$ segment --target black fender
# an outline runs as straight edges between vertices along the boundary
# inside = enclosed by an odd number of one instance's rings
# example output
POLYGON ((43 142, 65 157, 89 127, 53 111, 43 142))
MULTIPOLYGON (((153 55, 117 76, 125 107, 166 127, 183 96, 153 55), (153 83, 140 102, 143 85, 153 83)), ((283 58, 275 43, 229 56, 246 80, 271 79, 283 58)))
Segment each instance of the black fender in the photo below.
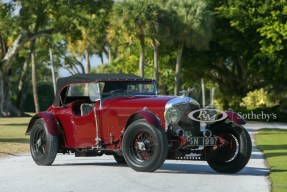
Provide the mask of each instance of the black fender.
POLYGON ((44 121, 46 125, 48 133, 54 136, 59 136, 61 133, 61 131, 59 123, 53 114, 49 112, 40 112, 36 114, 35 114, 30 121, 28 125, 28 127, 25 134, 28 135, 30 135, 31 130, 36 120, 42 118, 44 121))
POLYGON ((223 119, 219 121, 209 124, 207 124, 206 129, 208 129, 212 131, 213 127, 215 127, 221 124, 228 123, 226 124, 230 124, 234 123, 242 126, 242 125, 246 124, 246 122, 241 116, 234 112, 230 111, 225 111, 227 112, 221 112, 226 114, 226 117, 223 119))
POLYGON ((225 113, 227 114, 227 118, 235 123, 239 125, 243 125, 246 124, 246 121, 240 116, 236 113, 231 111, 226 111, 225 113))
POLYGON ((140 110, 138 111, 132 115, 130 117, 127 122, 125 129, 133 122, 136 120, 143 119, 144 119, 150 124, 156 127, 161 128, 161 123, 158 117, 153 113, 147 110, 140 110))

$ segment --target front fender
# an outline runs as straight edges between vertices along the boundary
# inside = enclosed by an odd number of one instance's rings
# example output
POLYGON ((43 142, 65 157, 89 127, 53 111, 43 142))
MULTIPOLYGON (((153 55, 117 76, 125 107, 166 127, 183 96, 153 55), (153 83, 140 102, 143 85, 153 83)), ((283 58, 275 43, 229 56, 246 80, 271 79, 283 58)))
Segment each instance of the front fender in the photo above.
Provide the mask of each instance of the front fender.
POLYGON ((126 128, 133 122, 136 120, 140 119, 144 119, 150 124, 156 127, 161 127, 161 123, 158 117, 153 113, 147 110, 141 110, 139 111, 138 111, 132 115, 129 119, 127 123, 126 128))
POLYGON ((30 135, 31 130, 36 120, 42 118, 44 121, 46 125, 48 133, 54 136, 59 136, 60 134, 60 127, 58 122, 53 114, 49 112, 40 112, 33 116, 29 123, 27 130, 25 134, 28 135, 30 135))

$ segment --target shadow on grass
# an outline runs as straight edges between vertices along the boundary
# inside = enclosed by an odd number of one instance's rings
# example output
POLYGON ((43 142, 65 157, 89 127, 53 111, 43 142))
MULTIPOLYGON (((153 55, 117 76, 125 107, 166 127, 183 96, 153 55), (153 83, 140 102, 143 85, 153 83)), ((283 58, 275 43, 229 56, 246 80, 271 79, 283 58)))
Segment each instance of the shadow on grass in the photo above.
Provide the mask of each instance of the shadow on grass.
POLYGON ((263 151, 265 157, 269 158, 274 157, 286 157, 287 155, 287 150, 286 152, 287 147, 287 144, 282 144, 284 145, 258 145, 258 148, 263 151))
POLYGON ((286 173, 287 171, 287 169, 272 169, 272 172, 281 172, 286 173))
POLYGON ((14 127, 15 126, 26 126, 27 128, 28 124, 29 123, 17 123, 19 124, 15 123, 0 123, 0 125, 4 126, 2 125, 14 127))
POLYGON ((257 145, 259 149, 266 151, 270 150, 274 151, 275 150, 287 150, 287 144, 282 144, 284 145, 257 145))
POLYGON ((5 152, 0 152, 0 154, 3 154, 5 156, 20 156, 18 154, 5 152))
POLYGON ((0 142, 7 142, 8 143, 10 142, 13 143, 11 142, 16 143, 29 143, 29 138, 0 138, 0 142))
POLYGON ((260 135, 269 134, 271 133, 272 135, 272 133, 276 134, 280 133, 285 134, 287 134, 287 129, 273 128, 264 128, 259 130, 261 131, 258 133, 260 135))

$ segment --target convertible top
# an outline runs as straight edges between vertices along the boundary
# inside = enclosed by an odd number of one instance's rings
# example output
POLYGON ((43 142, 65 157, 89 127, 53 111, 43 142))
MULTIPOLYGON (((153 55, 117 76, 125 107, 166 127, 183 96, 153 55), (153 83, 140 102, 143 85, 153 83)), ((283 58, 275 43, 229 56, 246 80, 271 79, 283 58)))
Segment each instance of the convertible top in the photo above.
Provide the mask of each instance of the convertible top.
POLYGON ((65 87, 70 84, 81 83, 90 83, 100 81, 130 81, 128 80, 135 81, 151 81, 153 80, 130 74, 124 74, 118 73, 120 74, 77 74, 66 77, 60 78, 57 79, 57 87, 56 96, 54 102, 54 106, 59 106, 59 99, 61 90, 65 87))
POLYGON ((147 81, 151 81, 151 79, 147 79, 142 77, 131 74, 76 74, 71 76, 60 78, 57 79, 57 90, 60 90, 67 85, 77 83, 89 83, 99 81, 108 81, 127 80, 132 80, 147 81))

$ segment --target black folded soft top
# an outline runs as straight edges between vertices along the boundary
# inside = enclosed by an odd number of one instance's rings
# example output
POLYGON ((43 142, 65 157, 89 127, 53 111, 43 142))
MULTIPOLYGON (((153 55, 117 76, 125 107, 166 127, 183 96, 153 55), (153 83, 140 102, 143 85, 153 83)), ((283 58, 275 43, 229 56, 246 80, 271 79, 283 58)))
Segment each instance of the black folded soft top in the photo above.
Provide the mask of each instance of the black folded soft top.
POLYGON ((58 106, 59 104, 59 99, 61 90, 68 85, 72 84, 81 83, 90 83, 100 81, 146 81, 151 81, 153 80, 149 79, 134 75, 135 74, 124 74, 118 73, 120 74, 77 74, 66 77, 58 78, 57 81, 57 87, 56 96, 54 102, 54 106, 58 106))

